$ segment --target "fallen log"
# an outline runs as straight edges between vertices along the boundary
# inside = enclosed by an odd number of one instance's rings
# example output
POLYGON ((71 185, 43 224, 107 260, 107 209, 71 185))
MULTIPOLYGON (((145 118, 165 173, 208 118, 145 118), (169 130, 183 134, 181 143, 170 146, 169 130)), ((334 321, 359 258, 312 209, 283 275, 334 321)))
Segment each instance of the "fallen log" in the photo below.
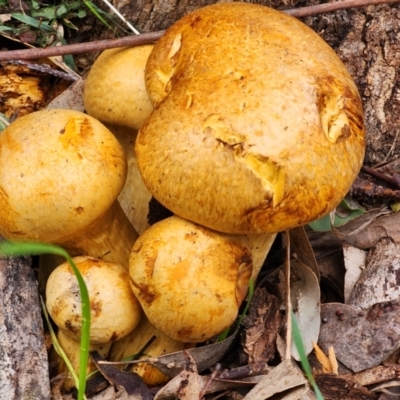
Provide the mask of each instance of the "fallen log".
POLYGON ((31 258, 5 258, 0 260, 0 399, 15 400, 27 399, 36 400, 45 400, 50 399, 49 369, 44 337, 44 333, 38 291, 38 285, 32 267, 31 258))

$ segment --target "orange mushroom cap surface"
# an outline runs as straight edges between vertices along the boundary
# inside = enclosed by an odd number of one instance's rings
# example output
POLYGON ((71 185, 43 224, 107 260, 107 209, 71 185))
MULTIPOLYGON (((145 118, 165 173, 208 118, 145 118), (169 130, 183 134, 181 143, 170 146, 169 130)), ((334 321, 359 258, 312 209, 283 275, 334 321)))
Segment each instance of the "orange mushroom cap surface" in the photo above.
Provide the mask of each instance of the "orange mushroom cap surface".
POLYGON ((361 100, 355 84, 342 62, 326 42, 300 21, 280 12, 261 5, 234 2, 207 6, 189 14, 174 24, 156 44, 148 60, 145 74, 147 91, 155 109, 140 130, 135 147, 140 171, 147 187, 154 197, 177 215, 216 230, 231 233, 273 233, 313 221, 334 209, 345 195, 359 172, 365 152, 365 133, 361 100))

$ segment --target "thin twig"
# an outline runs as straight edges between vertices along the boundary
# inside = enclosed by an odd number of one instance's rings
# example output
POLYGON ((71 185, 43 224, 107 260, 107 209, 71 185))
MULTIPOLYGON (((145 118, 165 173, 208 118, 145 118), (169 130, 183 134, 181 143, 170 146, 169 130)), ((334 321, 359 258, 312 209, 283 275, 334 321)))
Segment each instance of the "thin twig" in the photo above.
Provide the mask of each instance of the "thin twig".
POLYGON ((385 155, 384 161, 388 161, 387 160, 393 151, 395 149, 398 136, 400 130, 398 129, 397 128, 395 136, 390 149, 389 150, 389 151, 386 156, 385 155))
POLYGON ((399 189, 400 187, 399 183, 393 178, 373 168, 371 168, 367 166, 362 166, 362 171, 391 185, 399 189))
MULTIPOLYGON (((111 48, 119 47, 136 46, 155 43, 166 31, 157 31, 133 36, 129 36, 118 39, 114 39, 95 41, 88 43, 82 43, 62 46, 21 50, 5 51, 0 52, 0 61, 20 60, 24 60, 71 54, 76 54, 94 51, 99 51, 111 48)), ((381 4, 398 3, 400 0, 346 0, 317 5, 285 10, 281 10, 285 13, 295 17, 303 17, 340 10, 381 4)))
POLYGON ((120 47, 137 46, 156 42, 166 31, 157 31, 155 32, 145 33, 135 36, 129 36, 121 38, 95 41, 61 46, 42 48, 36 48, 23 50, 3 51, 0 52, 0 61, 23 60, 33 59, 70 54, 76 54, 94 51, 99 51, 112 48, 120 47))

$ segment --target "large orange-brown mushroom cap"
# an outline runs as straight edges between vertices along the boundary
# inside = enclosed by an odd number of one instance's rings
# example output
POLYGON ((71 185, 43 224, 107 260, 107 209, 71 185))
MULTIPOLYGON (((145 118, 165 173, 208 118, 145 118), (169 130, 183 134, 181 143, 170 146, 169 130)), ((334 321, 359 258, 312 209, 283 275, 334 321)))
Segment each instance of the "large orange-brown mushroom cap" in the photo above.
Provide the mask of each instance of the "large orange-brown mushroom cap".
POLYGON ((275 232, 307 223, 330 212, 347 193, 362 164, 365 148, 362 105, 357 89, 346 68, 334 52, 316 33, 294 18, 264 6, 242 3, 223 3, 202 8, 188 15, 173 25, 155 46, 146 66, 146 87, 155 109, 139 132, 136 147, 139 169, 150 192, 164 205, 180 216, 217 230, 234 233, 248 233, 275 232))

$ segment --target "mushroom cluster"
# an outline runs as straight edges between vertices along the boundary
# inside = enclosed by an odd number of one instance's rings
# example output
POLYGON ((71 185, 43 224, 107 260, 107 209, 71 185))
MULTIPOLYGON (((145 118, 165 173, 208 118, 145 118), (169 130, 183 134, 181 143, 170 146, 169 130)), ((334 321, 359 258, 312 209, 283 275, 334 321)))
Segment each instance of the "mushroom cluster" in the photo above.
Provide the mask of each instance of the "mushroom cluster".
MULTIPOLYGON (((345 67, 330 47, 315 33, 296 19, 264 6, 245 3, 220 3, 194 11, 172 25, 154 46, 108 50, 101 55, 88 76, 84 98, 89 115, 67 110, 40 111, 18 119, 0 135, 0 234, 7 238, 37 240, 62 244, 72 255, 96 257, 82 259, 98 268, 99 259, 121 264, 128 275, 132 295, 144 311, 140 321, 135 320, 111 347, 109 359, 117 360, 136 353, 155 335, 156 339, 145 352, 152 356, 181 349, 211 338, 233 323, 246 293, 250 277, 256 278, 277 232, 307 223, 330 212, 346 194, 361 167, 365 149, 362 105, 357 89, 345 67), (148 228, 145 219, 151 194, 175 215, 148 228), (124 196, 116 200, 124 185, 124 196)), ((161 382, 165 377, 155 376, 152 367, 134 367, 150 385, 161 382)), ((48 289, 48 300, 57 296, 48 289)))

